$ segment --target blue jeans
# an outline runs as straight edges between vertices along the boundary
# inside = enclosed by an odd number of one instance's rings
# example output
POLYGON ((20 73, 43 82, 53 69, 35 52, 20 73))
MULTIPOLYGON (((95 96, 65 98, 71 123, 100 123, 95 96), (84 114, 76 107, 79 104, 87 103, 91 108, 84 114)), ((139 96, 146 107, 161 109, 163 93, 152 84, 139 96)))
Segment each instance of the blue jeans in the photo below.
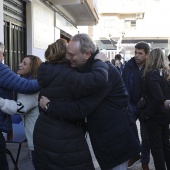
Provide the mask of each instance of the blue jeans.
POLYGON ((5 170, 9 170, 9 168, 6 156, 6 143, 2 132, 0 132, 0 169, 5 170))
POLYGON ((150 147, 148 134, 146 125, 141 117, 141 115, 139 111, 137 110, 135 105, 130 105, 132 110, 133 116, 135 122, 131 127, 132 130, 136 137, 139 139, 139 138, 136 122, 138 118, 140 122, 141 139, 142 140, 141 145, 141 163, 145 163, 145 164, 150 162, 150 147))

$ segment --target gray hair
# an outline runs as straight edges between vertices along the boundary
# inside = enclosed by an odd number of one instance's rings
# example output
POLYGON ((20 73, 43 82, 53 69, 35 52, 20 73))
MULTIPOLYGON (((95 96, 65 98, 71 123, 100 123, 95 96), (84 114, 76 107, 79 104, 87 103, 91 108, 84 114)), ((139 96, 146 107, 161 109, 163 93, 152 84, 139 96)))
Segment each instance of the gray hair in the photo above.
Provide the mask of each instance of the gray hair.
POLYGON ((3 53, 4 52, 4 48, 5 48, 3 43, 1 41, 0 43, 0 53, 3 53))
POLYGON ((97 50, 95 49, 97 49, 95 44, 93 42, 89 35, 88 35, 84 33, 82 33, 74 35, 71 39, 71 41, 79 41, 80 43, 79 50, 80 48, 81 53, 84 53, 88 51, 92 54, 97 50))

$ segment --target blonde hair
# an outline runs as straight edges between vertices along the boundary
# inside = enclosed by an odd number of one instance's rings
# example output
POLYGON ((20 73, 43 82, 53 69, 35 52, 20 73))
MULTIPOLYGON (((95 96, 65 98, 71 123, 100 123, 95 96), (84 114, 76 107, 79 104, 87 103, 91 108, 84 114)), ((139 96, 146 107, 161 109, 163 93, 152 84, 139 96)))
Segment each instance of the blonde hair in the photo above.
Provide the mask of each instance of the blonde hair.
POLYGON ((151 50, 148 57, 147 58, 146 63, 146 67, 145 67, 143 76, 146 76, 147 73, 152 70, 159 70, 165 78, 167 80, 169 80, 170 78, 170 70, 169 63, 163 52, 160 48, 156 48, 151 50))
POLYGON ((66 61, 66 47, 67 41, 64 39, 58 39, 57 41, 49 45, 46 51, 45 52, 45 57, 47 61, 47 62, 52 63, 65 63, 66 61))

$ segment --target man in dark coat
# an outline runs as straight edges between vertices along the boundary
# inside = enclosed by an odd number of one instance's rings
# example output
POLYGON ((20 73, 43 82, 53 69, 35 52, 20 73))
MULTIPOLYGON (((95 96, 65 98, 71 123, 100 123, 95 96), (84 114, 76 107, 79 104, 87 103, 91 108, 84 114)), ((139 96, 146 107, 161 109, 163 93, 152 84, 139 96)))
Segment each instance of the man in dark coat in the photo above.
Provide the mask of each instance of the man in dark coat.
MULTIPOLYGON (((143 71, 145 67, 145 64, 147 56, 150 50, 150 49, 149 45, 145 42, 140 42, 135 45, 135 56, 126 63, 124 68, 122 77, 123 77, 124 82, 129 94, 130 98, 130 105, 132 109, 133 113, 133 117, 135 121, 139 118, 140 122, 141 135, 142 141, 141 152, 141 156, 139 155, 137 155, 129 160, 128 167, 134 166, 132 165, 141 158, 142 168, 144 170, 149 170, 150 152, 149 141, 146 129, 146 126, 143 121, 136 106, 138 102, 142 96, 142 88, 141 83, 142 85, 142 79, 141 81, 143 71)), ((134 134, 138 137, 138 133, 136 124, 134 124, 133 129, 134 134)))
MULTIPOLYGON (((12 95, 12 90, 14 90, 16 92, 25 93, 29 93, 38 92, 40 89, 36 80, 29 80, 22 78, 13 72, 12 72, 10 68, 2 63, 2 62, 4 58, 3 54, 4 52, 4 47, 3 43, 0 42, 0 97, 7 99, 11 99, 12 95)), ((3 135, 3 132, 8 133, 12 131, 12 125, 11 116, 4 113, 0 110, 0 169, 4 170, 8 170, 9 169, 7 160, 6 155, 6 144, 5 139, 3 135)))
POLYGON ((124 66, 122 62, 121 63, 122 58, 121 54, 116 54, 115 57, 115 65, 118 70, 122 76, 122 74, 124 66))
MULTIPOLYGON (((134 156, 140 152, 140 147, 138 141, 131 130, 129 126, 129 115, 128 104, 129 106, 128 94, 120 74, 116 68, 109 62, 107 62, 109 69, 109 78, 108 82, 105 87, 97 93, 88 96, 84 98, 80 98, 70 101, 59 101, 49 102, 49 100, 44 98, 40 100, 40 104, 43 109, 48 101, 48 107, 46 107, 46 111, 49 117, 54 118, 62 118, 62 120, 72 120, 79 119, 83 118, 87 116, 87 128, 95 155, 100 166, 102 170, 127 170, 127 163, 128 159, 134 156), (57 114, 53 114, 55 109, 59 112, 57 114)), ((98 52, 90 50, 95 46, 90 37, 86 34, 76 34, 71 40, 68 45, 67 52, 67 59, 69 60, 72 67, 77 69, 81 72, 90 72, 92 64, 94 61, 94 54, 98 52)))

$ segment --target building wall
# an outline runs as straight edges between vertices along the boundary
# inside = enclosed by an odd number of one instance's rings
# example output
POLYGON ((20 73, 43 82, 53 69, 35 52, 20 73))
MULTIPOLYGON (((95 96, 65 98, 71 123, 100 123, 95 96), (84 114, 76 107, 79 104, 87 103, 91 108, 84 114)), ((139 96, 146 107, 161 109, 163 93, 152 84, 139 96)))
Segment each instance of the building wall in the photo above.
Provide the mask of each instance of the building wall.
MULTIPOLYGON (((138 0, 134 1, 126 0, 128 1, 123 1, 124 5, 123 7, 122 5, 122 1, 116 0, 112 6, 110 3, 104 2, 104 5, 100 5, 101 9, 100 12, 106 13, 105 14, 100 16, 99 24, 95 26, 94 25, 94 29, 93 36, 95 40, 104 39, 108 39, 112 36, 115 41, 118 41, 120 38, 122 33, 124 33, 124 35, 123 39, 127 40, 134 39, 140 40, 153 39, 160 40, 158 39, 163 39, 167 40, 170 39, 170 27, 169 20, 170 12, 169 8, 170 2, 169 0, 138 0), (144 18, 142 19, 137 19, 136 22, 136 26, 130 25, 125 22, 125 20, 134 20, 137 18, 128 18, 128 14, 126 19, 120 18, 115 14, 117 13, 126 13, 127 11, 127 14, 131 12, 135 12, 137 13, 144 12, 144 18), (141 3, 137 3, 137 1, 143 2, 141 3), (111 15, 111 14, 112 12, 116 13, 111 15)), ((151 48, 158 47, 165 49, 165 53, 167 56, 170 52, 170 46, 166 43, 161 44, 159 43, 154 43, 156 44, 151 44, 151 48)), ((128 56, 132 56, 134 55, 134 51, 131 47, 129 48, 128 46, 124 46, 124 51, 128 53, 128 56)), ((111 0, 107 0, 107 1, 112 2, 111 0)), ((129 45, 133 45, 135 44, 131 44, 129 45)), ((100 1, 103 2, 102 0, 100 1)))
POLYGON ((32 0, 31 2, 27 3, 26 10, 27 8, 27 53, 39 56, 43 61, 44 59, 44 52, 46 48, 47 50, 48 45, 54 42, 55 41, 55 37, 54 30, 55 30, 54 25, 54 11, 53 11, 39 1, 37 0, 32 0))
POLYGON ((3 0, 0 0, 0 42, 4 42, 4 36, 3 33, 4 35, 3 27, 4 23, 3 25, 3 0))
MULTIPOLYGON (((56 17, 55 11, 54 11, 45 5, 45 4, 38 0, 26 0, 26 14, 27 18, 26 19, 27 40, 27 54, 37 55, 38 56, 44 61, 44 53, 47 48, 49 44, 53 43, 56 40, 60 38, 60 30, 63 26, 65 32, 71 35, 73 35, 78 32, 78 30, 73 28, 71 24, 63 18, 62 19, 62 23, 64 20, 64 25, 65 26, 61 25, 61 21, 56 17)), ((4 24, 3 20, 3 0, 0 0, 0 41, 4 43, 4 33, 3 28, 4 24)))
POLYGON ((76 31, 76 29, 72 29, 72 25, 68 23, 65 19, 61 17, 57 18, 56 12, 52 10, 40 1, 38 0, 32 0, 31 2, 27 3, 26 9, 27 7, 27 53, 28 53, 39 56, 42 60, 43 62, 44 60, 44 53, 48 46, 50 44, 60 38, 60 29, 63 29, 65 32, 71 34, 69 35, 74 35, 76 31))

